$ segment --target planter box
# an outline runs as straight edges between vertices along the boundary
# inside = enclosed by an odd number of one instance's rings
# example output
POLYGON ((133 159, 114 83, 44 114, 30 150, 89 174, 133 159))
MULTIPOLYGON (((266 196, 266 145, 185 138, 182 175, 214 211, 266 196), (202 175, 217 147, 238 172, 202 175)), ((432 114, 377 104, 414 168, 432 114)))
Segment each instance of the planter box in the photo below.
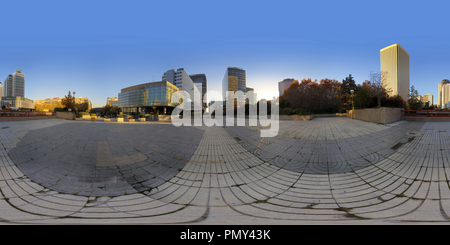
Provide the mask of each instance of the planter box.
POLYGON ((142 122, 146 121, 146 118, 138 118, 138 121, 142 122))
POLYGON ((76 121, 83 121, 83 118, 76 118, 76 121))
POLYGON ((122 118, 117 118, 117 122, 124 122, 124 119, 122 118))
POLYGON ((127 122, 135 122, 135 119, 127 119, 127 122))
POLYGON ((110 122, 110 119, 108 118, 106 119, 105 117, 104 122, 110 122))

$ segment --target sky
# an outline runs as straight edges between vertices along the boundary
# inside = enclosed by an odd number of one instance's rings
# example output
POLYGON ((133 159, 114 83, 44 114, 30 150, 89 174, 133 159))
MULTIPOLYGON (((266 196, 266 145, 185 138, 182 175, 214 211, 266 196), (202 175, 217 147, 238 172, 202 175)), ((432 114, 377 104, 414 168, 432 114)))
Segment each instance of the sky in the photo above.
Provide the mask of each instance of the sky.
POLYGON ((369 72, 380 72, 380 49, 395 43, 399 44, 410 54, 410 85, 414 86, 421 95, 432 93, 437 104, 438 84, 444 79, 450 79, 450 40, 448 2, 430 0, 425 2, 413 1, 308 1, 280 0, 276 1, 252 0, 205 1, 201 0, 181 1, 168 0, 162 1, 84 1, 1 1, 2 19, 0 23, 0 83, 19 67, 25 75, 25 96, 33 100, 65 96, 70 92, 76 91, 76 97, 88 97, 95 108, 105 106, 107 97, 117 97, 122 88, 160 80, 164 72, 171 69, 183 68, 189 74, 205 73, 208 91, 221 91, 221 82, 228 66, 239 67, 246 71, 247 86, 255 89, 259 99, 263 98, 270 99, 278 94, 278 82, 286 78, 335 79, 342 82, 350 73, 358 85, 369 79, 369 72))

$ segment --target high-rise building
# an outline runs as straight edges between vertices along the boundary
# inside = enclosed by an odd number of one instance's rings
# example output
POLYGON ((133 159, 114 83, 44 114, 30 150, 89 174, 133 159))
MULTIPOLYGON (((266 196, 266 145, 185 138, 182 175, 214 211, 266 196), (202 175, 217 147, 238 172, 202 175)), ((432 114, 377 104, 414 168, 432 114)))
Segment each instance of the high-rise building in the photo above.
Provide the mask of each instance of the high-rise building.
POLYGON ((279 82, 278 84, 279 96, 281 96, 282 95, 284 90, 288 88, 294 81, 294 78, 288 78, 284 79, 285 80, 279 82))
POLYGON ((449 106, 450 104, 450 83, 445 83, 442 85, 441 94, 441 104, 440 104, 442 109, 445 108, 450 108, 449 106))
POLYGON ((201 94, 202 105, 204 109, 205 108, 207 107, 207 98, 205 98, 205 95, 207 91, 207 82, 206 75, 204 74, 193 74, 195 75, 190 75, 191 80, 193 81, 198 90, 201 94))
POLYGON ((387 78, 386 84, 384 86, 390 96, 396 95, 400 95, 404 101, 408 100, 409 95, 410 79, 410 74, 409 55, 404 48, 398 44, 394 44, 380 50, 381 73, 387 72, 386 76, 387 78))
POLYGON ((16 69, 16 72, 13 74, 8 76, 4 81, 2 95, 2 97, 24 97, 24 92, 25 82, 24 75, 21 70, 22 69, 16 69))
POLYGON ((25 82, 24 75, 20 69, 16 69, 16 73, 8 75, 1 87, 1 101, 0 105, 5 106, 16 107, 20 109, 31 110, 35 109, 34 101, 25 97, 25 82))
POLYGON ((443 99, 442 93, 442 89, 444 84, 449 84, 450 82, 448 79, 444 79, 439 83, 438 90, 438 107, 440 108, 444 108, 443 105, 443 104, 442 97, 443 99))
MULTIPOLYGON (((245 95, 246 91, 246 75, 245 70, 235 67, 228 67, 225 73, 222 83, 222 91, 223 99, 227 101, 227 91, 233 92, 242 91, 245 95)), ((246 101, 242 98, 243 99, 238 98, 238 102, 244 102, 246 101)))
MULTIPOLYGON (((176 86, 179 90, 184 91, 186 91, 190 96, 193 101, 194 97, 194 89, 198 89, 197 88, 192 80, 189 75, 185 72, 183 68, 179 68, 176 72, 173 69, 166 71, 162 77, 162 81, 167 81, 171 83, 176 86)), ((196 103, 195 100, 194 103, 196 103)))

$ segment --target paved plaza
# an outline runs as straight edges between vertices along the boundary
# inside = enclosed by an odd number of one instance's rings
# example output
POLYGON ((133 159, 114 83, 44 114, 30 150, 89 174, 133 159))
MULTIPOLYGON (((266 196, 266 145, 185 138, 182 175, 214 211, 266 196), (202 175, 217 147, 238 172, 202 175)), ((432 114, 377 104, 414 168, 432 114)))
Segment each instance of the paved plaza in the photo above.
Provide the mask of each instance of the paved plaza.
POLYGON ((328 118, 316 118, 310 121, 281 121, 278 137, 261 137, 259 126, 174 126, 169 122, 129 122, 75 121, 58 119, 0 122, 0 221, 4 224, 242 224, 402 224, 406 223, 447 224, 450 220, 450 129, 450 122, 410 122, 402 121, 385 125, 338 117, 328 118))

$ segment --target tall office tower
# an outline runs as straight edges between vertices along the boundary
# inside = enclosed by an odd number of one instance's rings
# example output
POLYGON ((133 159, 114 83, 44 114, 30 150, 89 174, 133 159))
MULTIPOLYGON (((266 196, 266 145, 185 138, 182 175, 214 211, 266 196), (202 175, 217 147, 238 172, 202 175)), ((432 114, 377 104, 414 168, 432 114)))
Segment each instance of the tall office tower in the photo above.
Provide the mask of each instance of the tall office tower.
POLYGON ((203 106, 203 108, 206 108, 207 106, 207 99, 204 97, 207 91, 207 82, 206 75, 204 74, 193 74, 195 75, 190 75, 190 77, 201 94, 201 98, 203 106))
MULTIPOLYGON (((224 76, 222 83, 222 91, 223 99, 227 101, 226 94, 227 91, 233 92, 242 91, 245 95, 246 91, 246 77, 245 70, 235 67, 228 67, 224 76)), ((242 102, 245 103, 245 101, 242 97, 242 99, 238 98, 238 102, 242 102)))
POLYGON ((450 82, 448 79, 446 79, 442 80, 439 84, 438 89, 438 107, 442 109, 443 107, 444 109, 443 105, 442 96, 442 89, 444 84, 449 84, 450 82))
POLYGON ((282 81, 278 83, 279 96, 281 96, 282 95, 284 90, 288 88, 294 81, 294 79, 292 78, 287 78, 282 81))
POLYGON ((4 93, 2 93, 2 97, 24 97, 24 88, 25 82, 24 75, 21 71, 21 69, 16 69, 16 72, 12 75, 8 75, 8 76, 4 81, 4 88, 2 88, 4 93))
POLYGON ((398 44, 394 44, 380 50, 380 54, 381 72, 387 72, 387 80, 385 88, 390 96, 396 95, 400 95, 403 100, 407 101, 409 97, 410 82, 409 55, 404 48, 403 48, 398 44))

